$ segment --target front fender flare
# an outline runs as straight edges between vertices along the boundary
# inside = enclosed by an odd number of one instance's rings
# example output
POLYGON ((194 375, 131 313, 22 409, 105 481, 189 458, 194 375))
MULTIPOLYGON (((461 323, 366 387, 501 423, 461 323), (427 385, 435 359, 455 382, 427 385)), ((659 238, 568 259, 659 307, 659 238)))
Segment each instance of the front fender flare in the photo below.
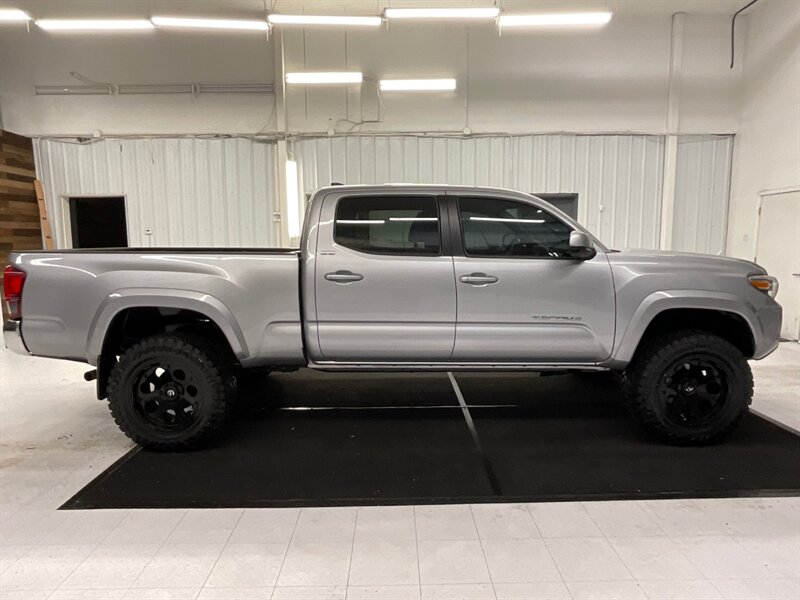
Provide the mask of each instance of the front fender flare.
POLYGON ((626 328, 617 327, 618 337, 611 361, 617 365, 624 366, 630 362, 647 328, 657 315, 667 310, 676 309, 700 309, 731 313, 739 316, 744 319, 756 341, 761 327, 756 315, 756 308, 739 296, 723 292, 690 290, 661 290, 648 295, 637 307, 626 328))
POLYGON ((233 314, 225 304, 215 297, 206 293, 189 290, 181 290, 161 288, 123 288, 109 293, 96 312, 89 329, 86 345, 87 362, 94 365, 101 354, 106 335, 113 320, 121 311, 131 308, 169 308, 190 310, 203 315, 215 323, 224 334, 235 356, 240 359, 245 358, 248 354, 247 346, 242 332, 233 314))

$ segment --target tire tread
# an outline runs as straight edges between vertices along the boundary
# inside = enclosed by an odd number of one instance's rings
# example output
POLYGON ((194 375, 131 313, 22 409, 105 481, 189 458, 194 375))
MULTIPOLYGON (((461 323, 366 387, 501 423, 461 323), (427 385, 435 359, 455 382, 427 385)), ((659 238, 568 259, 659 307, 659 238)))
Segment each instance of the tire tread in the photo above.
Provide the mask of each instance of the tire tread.
POLYGON ((627 409, 647 429, 666 442, 676 445, 704 445, 713 443, 724 437, 735 429, 744 415, 752 398, 754 386, 752 373, 742 353, 731 343, 720 337, 705 331, 688 329, 658 335, 644 341, 626 372, 624 379, 624 390, 627 409), (688 434, 676 432, 665 424, 658 416, 650 399, 652 382, 661 377, 661 364, 670 357, 687 349, 687 347, 708 349, 723 356, 732 363, 741 367, 745 387, 744 391, 747 402, 742 405, 734 416, 718 430, 688 434))
POLYGON ((221 352, 207 339, 199 335, 188 333, 170 333, 156 335, 140 340, 126 349, 111 370, 108 383, 108 403, 112 417, 120 429, 136 443, 148 449, 162 451, 181 451, 195 448, 207 441, 220 429, 227 419, 232 403, 232 387, 227 384, 232 376, 232 367, 221 352), (129 422, 129 418, 120 404, 124 395, 124 386, 125 364, 153 352, 169 352, 181 355, 189 360, 205 363, 204 368, 212 385, 209 413, 202 427, 187 438, 178 440, 161 441, 146 437, 136 431, 129 422))

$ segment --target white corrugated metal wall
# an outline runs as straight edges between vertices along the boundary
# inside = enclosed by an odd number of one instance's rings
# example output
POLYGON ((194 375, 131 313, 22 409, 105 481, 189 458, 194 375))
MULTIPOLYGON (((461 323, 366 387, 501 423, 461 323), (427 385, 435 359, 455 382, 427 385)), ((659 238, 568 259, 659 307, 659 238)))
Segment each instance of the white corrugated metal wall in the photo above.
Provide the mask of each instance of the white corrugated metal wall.
MULTIPOLYGON (((629 135, 556 135, 458 137, 416 136, 363 136, 302 139, 293 142, 293 152, 301 173, 301 185, 306 193, 334 181, 344 183, 439 183, 498 186, 536 193, 579 193, 579 220, 612 247, 658 248, 665 142, 663 136, 629 135)), ((724 235, 720 238, 716 230, 725 230, 725 219, 715 212, 722 190, 726 199, 732 137, 704 137, 718 156, 718 162, 699 161, 696 167, 702 174, 700 181, 713 187, 713 195, 696 188, 698 179, 680 177, 676 186, 682 212, 687 202, 697 204, 697 215, 714 222, 691 223, 693 227, 712 230, 714 235, 698 240, 697 247, 685 234, 680 237, 681 249, 716 252, 724 250, 724 235)), ((691 162, 694 136, 682 136, 678 149, 680 166, 691 162)), ((674 229, 684 231, 691 217, 681 212, 675 219, 674 229)))
MULTIPOLYGON (((410 182, 501 186, 536 193, 579 193, 579 220, 612 247, 658 248, 665 144, 663 136, 627 135, 559 135, 461 137, 395 135, 331 137, 294 140, 291 147, 300 171, 300 196, 333 181, 348 183, 410 182)), ((127 199, 129 243, 144 246, 276 246, 280 239, 276 189, 276 155, 274 143, 244 138, 158 138, 106 140, 83 144, 43 139, 36 143, 37 170, 42 179, 57 245, 69 245, 64 197, 82 195, 125 195, 127 199)), ((678 145, 673 242, 674 249, 715 253, 724 252, 732 143, 732 136, 680 136, 678 145)))
POLYGON ((40 139, 34 143, 38 173, 43 183, 53 234, 58 247, 69 246, 70 235, 65 218, 66 197, 86 195, 124 195, 126 199, 129 245, 134 246, 212 246, 266 247, 280 244, 279 221, 274 218, 276 211, 275 144, 246 138, 152 138, 148 139, 107 139, 81 144, 57 140, 40 139))
POLYGON ((716 254, 725 252, 733 141, 733 136, 698 136, 679 136, 678 141, 674 211, 673 216, 673 249, 716 254))

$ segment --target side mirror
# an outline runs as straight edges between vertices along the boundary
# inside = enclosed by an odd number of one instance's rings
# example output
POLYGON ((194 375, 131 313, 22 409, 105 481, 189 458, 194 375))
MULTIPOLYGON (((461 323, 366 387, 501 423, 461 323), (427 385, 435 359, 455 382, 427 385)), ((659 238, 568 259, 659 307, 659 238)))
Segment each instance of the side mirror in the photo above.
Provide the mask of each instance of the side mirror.
POLYGON ((595 257, 597 253, 591 238, 586 233, 575 230, 570 233, 568 254, 570 258, 578 260, 589 260, 595 257))

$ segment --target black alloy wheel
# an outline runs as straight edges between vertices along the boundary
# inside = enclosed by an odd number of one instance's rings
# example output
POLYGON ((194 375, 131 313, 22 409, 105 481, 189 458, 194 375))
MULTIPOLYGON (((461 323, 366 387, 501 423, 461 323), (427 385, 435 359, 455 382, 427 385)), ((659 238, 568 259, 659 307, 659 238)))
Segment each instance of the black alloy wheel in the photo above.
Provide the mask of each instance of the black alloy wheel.
POLYGON ((213 342, 199 335, 175 333, 155 335, 139 341, 123 352, 111 370, 108 386, 108 402, 113 417, 122 431, 135 442, 148 449, 161 450, 184 450, 200 446, 219 430, 228 417, 235 393, 235 378, 232 362, 213 342))
POLYGON ((714 420, 724 407, 728 394, 728 382, 723 369, 711 357, 703 355, 691 355, 676 361, 666 369, 659 391, 665 404, 665 412, 668 419, 678 426, 701 427, 714 420))

